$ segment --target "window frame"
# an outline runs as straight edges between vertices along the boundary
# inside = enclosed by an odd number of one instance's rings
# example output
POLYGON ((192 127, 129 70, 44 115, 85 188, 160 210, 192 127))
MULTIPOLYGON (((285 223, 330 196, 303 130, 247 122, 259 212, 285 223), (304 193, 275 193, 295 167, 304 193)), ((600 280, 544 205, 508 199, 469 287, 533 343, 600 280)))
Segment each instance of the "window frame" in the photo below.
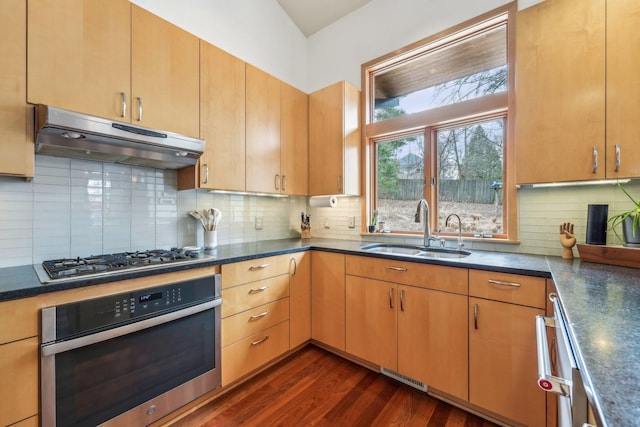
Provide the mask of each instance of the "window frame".
MULTIPOLYGON (((517 208, 517 189, 515 182, 514 128, 515 108, 515 18, 518 4, 512 2, 477 17, 371 61, 362 65, 362 97, 363 113, 361 117, 361 124, 363 131, 363 192, 365 196, 362 205, 362 234, 367 235, 366 225, 370 223, 376 196, 376 142, 407 133, 424 132, 425 153, 435 153, 434 140, 436 130, 460 124, 505 116, 505 138, 503 150, 503 233, 489 238, 479 236, 478 240, 506 243, 518 243, 517 208), (505 91, 376 122, 373 121, 374 107, 374 74, 437 48, 474 36, 480 32, 506 23, 508 87, 505 91)), ((423 193, 431 208, 429 219, 432 231, 436 228, 438 179, 436 156, 430 154, 425 164, 425 186, 423 193)), ((423 234, 417 232, 392 230, 391 235, 402 236, 423 234)), ((442 236, 456 234, 443 232, 442 236)))

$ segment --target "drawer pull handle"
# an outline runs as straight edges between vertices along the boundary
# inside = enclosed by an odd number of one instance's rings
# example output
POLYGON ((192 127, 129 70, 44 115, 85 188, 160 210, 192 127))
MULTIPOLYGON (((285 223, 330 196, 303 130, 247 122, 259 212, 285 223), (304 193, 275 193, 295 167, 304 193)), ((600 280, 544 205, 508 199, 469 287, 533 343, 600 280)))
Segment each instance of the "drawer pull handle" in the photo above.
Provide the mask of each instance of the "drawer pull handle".
POLYGON ((386 266, 385 268, 390 270, 397 271, 407 271, 407 268, 402 267, 386 266))
POLYGON ((510 282, 506 282, 494 280, 488 280, 488 283, 497 285, 515 287, 520 287, 521 285, 522 284, 510 282))
POLYGON ((267 263, 264 263, 266 264, 263 264, 255 266, 251 266, 249 269, 249 271, 252 271, 261 270, 269 266, 271 264, 267 263))
POLYGON ((393 288, 390 288, 389 291, 389 305, 390 309, 393 309, 393 288))
POLYGON ((268 340, 269 338, 269 336, 266 336, 256 341, 252 342, 251 343, 252 346, 255 346, 260 344, 268 340))
POLYGON ((269 288, 269 285, 265 285, 259 288, 253 288, 249 290, 249 294, 252 294, 262 292, 269 288))
POLYGON ((265 316, 269 314, 269 312, 268 310, 261 313, 254 315, 250 316, 249 320, 251 321, 256 320, 265 316))
POLYGON ((401 290, 400 293, 400 309, 401 311, 405 311, 404 306, 404 290, 401 290))

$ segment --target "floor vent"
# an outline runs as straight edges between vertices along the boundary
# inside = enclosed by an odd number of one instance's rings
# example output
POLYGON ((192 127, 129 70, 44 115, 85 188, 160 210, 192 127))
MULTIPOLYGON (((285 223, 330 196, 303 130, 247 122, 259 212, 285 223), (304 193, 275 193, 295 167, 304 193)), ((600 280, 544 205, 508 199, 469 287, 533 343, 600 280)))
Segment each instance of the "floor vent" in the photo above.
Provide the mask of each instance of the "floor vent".
POLYGON ((380 373, 401 382, 424 392, 427 392, 427 385, 419 381, 384 367, 381 367, 380 373))

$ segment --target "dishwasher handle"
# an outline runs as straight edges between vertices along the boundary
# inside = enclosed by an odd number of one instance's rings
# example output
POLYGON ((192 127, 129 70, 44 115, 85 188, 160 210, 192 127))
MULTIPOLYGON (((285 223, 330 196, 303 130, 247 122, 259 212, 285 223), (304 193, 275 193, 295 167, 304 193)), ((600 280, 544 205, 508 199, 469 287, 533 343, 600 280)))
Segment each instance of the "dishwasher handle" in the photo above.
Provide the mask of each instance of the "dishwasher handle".
POLYGON ((538 366, 538 386, 545 391, 555 393, 564 396, 570 396, 572 381, 552 375, 546 328, 556 326, 556 321, 553 317, 538 315, 536 317, 536 339, 538 366))

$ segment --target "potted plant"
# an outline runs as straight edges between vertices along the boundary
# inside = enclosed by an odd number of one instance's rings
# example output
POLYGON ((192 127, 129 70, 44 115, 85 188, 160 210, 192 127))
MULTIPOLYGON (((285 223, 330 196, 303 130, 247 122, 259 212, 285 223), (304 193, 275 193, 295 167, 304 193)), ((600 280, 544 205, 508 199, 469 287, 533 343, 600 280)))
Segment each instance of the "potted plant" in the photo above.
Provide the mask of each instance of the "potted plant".
POLYGON ((611 223, 609 229, 613 230, 616 236, 620 237, 616 229, 618 225, 622 225, 624 246, 640 247, 640 202, 636 201, 624 188, 619 181, 617 185, 631 201, 635 205, 633 209, 615 215, 608 219, 607 223, 611 223))

